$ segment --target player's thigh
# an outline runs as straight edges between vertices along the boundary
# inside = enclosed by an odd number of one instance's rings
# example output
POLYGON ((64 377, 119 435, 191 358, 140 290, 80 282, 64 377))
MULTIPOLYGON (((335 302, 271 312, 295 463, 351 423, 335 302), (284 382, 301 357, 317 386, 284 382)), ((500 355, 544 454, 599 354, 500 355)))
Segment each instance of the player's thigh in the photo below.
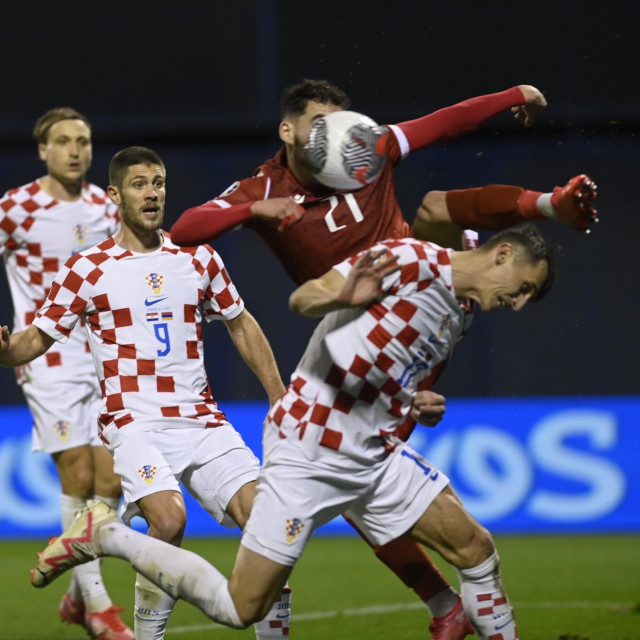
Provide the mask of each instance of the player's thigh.
POLYGON ((86 445, 95 445, 99 443, 98 437, 97 420, 99 405, 99 399, 94 386, 82 381, 73 384, 69 381, 35 381, 23 385, 23 391, 33 418, 33 450, 42 450, 52 455, 58 452, 86 445))
POLYGON ((197 453, 191 466, 185 470, 181 477, 183 484, 205 510, 221 524, 227 527, 244 526, 248 518, 255 491, 255 485, 260 469, 260 462, 253 453, 245 444, 239 433, 229 425, 210 429, 202 429, 190 432, 190 445, 197 453))
MULTIPOLYGON (((141 515, 140 502, 143 498, 162 492, 177 492, 181 502, 180 487, 176 471, 163 452, 167 444, 158 445, 156 435, 153 431, 144 431, 126 425, 110 441, 109 449, 113 456, 115 473, 120 477, 124 502, 122 517, 126 524, 135 516, 141 515)), ((176 433, 175 449, 180 449, 182 444, 176 433)), ((159 526, 163 522, 159 517, 155 519, 159 526)), ((177 451, 176 456, 181 452, 177 451)))
POLYGON ((93 496, 94 490, 94 471, 91 447, 87 445, 83 445, 56 452, 52 455, 60 481, 63 494, 87 499, 93 496))
POLYGON ((93 460, 94 466, 94 491, 96 495, 105 497, 116 498, 121 495, 121 484, 119 476, 115 475, 114 468, 113 457, 104 445, 101 445, 92 447, 93 460))
POLYGON ((472 517, 465 509, 457 495, 450 486, 446 486, 432 502, 409 532, 413 538, 435 550, 446 560, 455 566, 462 569, 476 566, 488 558, 493 551, 493 543, 489 532, 472 517))
POLYGON ((239 615, 243 620, 261 620, 268 612, 272 605, 279 596, 292 570, 292 566, 279 564, 263 555, 241 545, 238 552, 233 570, 229 580, 229 591, 239 615))
MULTIPOLYGON (((297 562, 314 530, 345 511, 367 488, 371 479, 367 469, 356 476, 345 473, 344 469, 336 469, 320 455, 314 460, 308 460, 287 439, 280 442, 276 448, 278 455, 272 455, 260 474, 250 516, 243 533, 242 545, 259 554, 264 555, 277 564, 292 566, 297 562)), ((336 457, 335 452, 329 451, 327 458, 336 457)))
POLYGON ((186 523, 186 510, 182 494, 178 491, 169 490, 152 493, 140 499, 137 504, 142 514, 149 526, 148 535, 176 545, 180 544, 186 523))
POLYGON ((448 477, 404 442, 384 460, 377 465, 375 475, 368 491, 350 506, 346 514, 351 519, 362 536, 374 545, 383 545, 408 532, 449 482, 448 477))

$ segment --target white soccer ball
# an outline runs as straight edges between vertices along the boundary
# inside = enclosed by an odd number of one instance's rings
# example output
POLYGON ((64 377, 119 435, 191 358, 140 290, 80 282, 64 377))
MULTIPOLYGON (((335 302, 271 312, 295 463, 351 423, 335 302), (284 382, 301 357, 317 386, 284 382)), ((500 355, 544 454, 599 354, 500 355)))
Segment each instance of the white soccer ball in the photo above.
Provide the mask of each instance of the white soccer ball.
POLYGON ((356 190, 373 182, 381 172, 387 156, 379 150, 378 140, 388 132, 388 128, 380 126, 368 116, 352 111, 336 111, 319 118, 312 127, 305 148, 305 159, 308 167, 319 183, 336 190, 356 190))

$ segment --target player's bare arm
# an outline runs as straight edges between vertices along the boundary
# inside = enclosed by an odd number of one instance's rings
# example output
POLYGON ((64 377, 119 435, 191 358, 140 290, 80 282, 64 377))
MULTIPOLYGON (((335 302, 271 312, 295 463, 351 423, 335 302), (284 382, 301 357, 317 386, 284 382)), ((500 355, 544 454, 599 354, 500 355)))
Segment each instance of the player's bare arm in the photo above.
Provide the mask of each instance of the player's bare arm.
POLYGON ((374 301, 380 293, 383 278, 401 268, 397 264, 397 256, 385 257, 386 250, 376 252, 368 251, 359 257, 346 278, 335 270, 331 270, 316 280, 310 280, 294 291, 290 298, 289 303, 291 310, 298 314, 314 317, 320 317, 332 311, 344 308, 364 306, 374 301))
POLYGON ((225 322, 231 338, 242 357, 260 381, 268 396, 271 406, 283 395, 285 390, 272 350, 265 336, 254 317, 245 309, 242 313, 231 320, 225 322))
POLYGON ((54 339, 33 325, 20 332, 10 335, 7 325, 1 327, 0 336, 0 364, 4 366, 15 367, 29 362, 43 354, 53 345, 54 339))

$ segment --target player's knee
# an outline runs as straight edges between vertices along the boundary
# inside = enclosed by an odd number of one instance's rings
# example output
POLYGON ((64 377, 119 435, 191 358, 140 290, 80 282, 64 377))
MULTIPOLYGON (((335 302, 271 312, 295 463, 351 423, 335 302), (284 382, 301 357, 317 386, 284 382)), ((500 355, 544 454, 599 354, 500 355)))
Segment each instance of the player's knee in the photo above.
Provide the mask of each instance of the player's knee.
POLYGON ((459 568, 467 568, 476 566, 489 558, 495 552, 495 546, 491 534, 485 527, 474 521, 473 525, 469 532, 469 537, 466 545, 459 551, 461 558, 459 568))
POLYGON ((250 598, 245 594, 235 593, 231 592, 237 613, 244 626, 247 627, 265 618, 269 612, 272 603, 264 598, 256 597, 250 598))
POLYGON ((186 519, 182 514, 170 513, 164 514, 154 514, 153 518, 146 518, 149 525, 148 535, 177 546, 181 543, 183 537, 186 524, 186 519))

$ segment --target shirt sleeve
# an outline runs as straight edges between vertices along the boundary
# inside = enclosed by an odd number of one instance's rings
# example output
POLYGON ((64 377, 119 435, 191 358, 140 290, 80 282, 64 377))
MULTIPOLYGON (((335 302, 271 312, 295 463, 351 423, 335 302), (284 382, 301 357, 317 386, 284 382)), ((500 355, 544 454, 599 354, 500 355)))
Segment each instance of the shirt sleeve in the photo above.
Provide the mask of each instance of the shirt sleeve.
POLYGON ((90 281, 96 267, 92 262, 80 254, 76 254, 69 259, 57 274, 47 298, 38 312, 33 324, 60 343, 65 343, 68 339, 71 332, 83 314, 91 297, 93 286, 90 281))
POLYGON ((390 158, 392 162, 396 162, 417 150, 425 147, 439 140, 451 139, 477 129, 481 124, 493 116, 511 107, 520 105, 524 103, 524 97, 521 90, 516 86, 508 90, 496 93, 478 96, 439 110, 420 118, 389 126, 396 138, 400 157, 395 157, 393 147, 390 151, 390 158))
POLYGON ((238 316, 244 309, 244 303, 228 274, 221 257, 208 244, 198 248, 196 259, 204 266, 203 277, 204 284, 203 291, 203 316, 209 322, 217 319, 230 320, 238 316))

